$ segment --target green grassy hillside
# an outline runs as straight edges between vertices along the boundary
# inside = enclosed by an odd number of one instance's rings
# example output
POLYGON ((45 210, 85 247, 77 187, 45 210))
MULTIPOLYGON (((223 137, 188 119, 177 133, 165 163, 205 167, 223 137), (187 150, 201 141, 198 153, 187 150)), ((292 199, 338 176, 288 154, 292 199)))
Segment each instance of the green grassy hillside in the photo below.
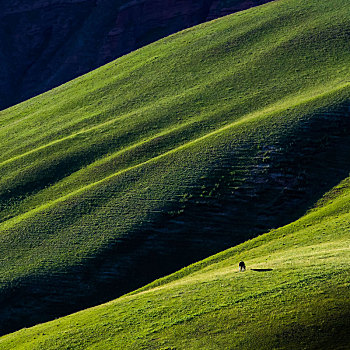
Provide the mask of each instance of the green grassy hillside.
POLYGON ((349 73, 350 5, 342 0, 281 0, 184 31, 146 47, 60 87, 0 113, 0 305, 2 309, 0 328, 3 333, 109 300, 188 264, 297 218, 324 193, 349 174, 350 124, 348 103, 350 95, 349 73))
POLYGON ((192 265, 130 294, 100 306, 2 337, 0 343, 1 349, 190 349, 348 349, 350 344, 350 236, 350 177, 336 187, 319 202, 316 208, 297 221, 192 265), (238 272, 238 262, 243 258, 247 265, 247 272, 238 272))

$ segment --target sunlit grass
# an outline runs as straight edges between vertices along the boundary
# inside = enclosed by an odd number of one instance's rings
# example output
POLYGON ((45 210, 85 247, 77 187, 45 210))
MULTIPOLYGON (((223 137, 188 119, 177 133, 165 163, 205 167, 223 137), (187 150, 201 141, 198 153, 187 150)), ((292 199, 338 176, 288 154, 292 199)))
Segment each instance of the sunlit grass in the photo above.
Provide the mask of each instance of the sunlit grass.
POLYGON ((252 240, 182 270, 177 273, 109 303, 60 319, 3 337, 0 341, 2 349, 57 349, 61 348, 78 349, 104 349, 108 348, 127 349, 269 349, 275 348, 288 349, 344 349, 349 340, 349 324, 348 319, 350 308, 348 297, 350 285, 349 275, 350 251, 349 229, 350 213, 327 216, 323 215, 325 208, 317 208, 311 213, 296 222, 252 240), (238 263, 243 258, 248 268, 245 273, 238 272, 238 263), (269 271, 255 271, 251 269, 269 269, 269 271))
MULTIPOLYGON (((149 227, 163 218, 181 212, 180 201, 195 195, 212 197, 211 186, 220 186, 215 171, 224 159, 231 157, 233 168, 236 164, 239 170, 220 175, 234 178, 235 183, 244 183, 259 148, 288 146, 297 137, 306 137, 300 131, 305 124, 318 121, 319 114, 332 111, 348 102, 350 94, 349 72, 350 56, 349 50, 350 4, 341 0, 281 0, 180 32, 119 59, 97 70, 35 98, 0 112, 0 296, 34 283, 39 290, 54 275, 66 282, 66 274, 88 265, 94 267, 94 259, 101 259, 108 250, 134 240, 137 231, 142 238, 150 232, 149 227)), ((312 216, 348 214, 348 198, 346 193, 301 220, 310 220, 310 225, 317 226, 312 216)), ((262 238, 247 242, 244 249, 248 257, 254 244, 268 243, 268 250, 285 251, 282 240, 276 236, 281 231, 273 231, 262 238)), ((171 233, 165 232, 156 236, 165 257, 168 249, 165 244, 171 233)), ((297 236, 318 249, 316 234, 297 236)), ((257 234, 242 230, 237 240, 241 242, 257 234)), ((168 281, 192 271, 192 267, 164 279, 168 281)), ((227 277, 231 284, 231 278, 248 278, 253 275, 250 270, 244 277, 234 275, 227 277)), ((318 179, 321 183, 333 175, 322 173, 318 179)), ((319 198, 307 193, 305 203, 319 198)), ((266 251, 261 251, 257 257, 267 257, 266 251)), ((282 263, 274 259, 277 271, 282 263)), ((274 284, 281 277, 276 270, 274 284)), ((291 149, 283 157, 294 156, 291 149)), ((251 264, 259 264, 252 254, 251 264)), ((73 283, 68 290, 81 287, 73 283)), ((180 261, 176 268, 186 265, 180 261)), ((116 265, 119 255, 115 253, 116 265)))

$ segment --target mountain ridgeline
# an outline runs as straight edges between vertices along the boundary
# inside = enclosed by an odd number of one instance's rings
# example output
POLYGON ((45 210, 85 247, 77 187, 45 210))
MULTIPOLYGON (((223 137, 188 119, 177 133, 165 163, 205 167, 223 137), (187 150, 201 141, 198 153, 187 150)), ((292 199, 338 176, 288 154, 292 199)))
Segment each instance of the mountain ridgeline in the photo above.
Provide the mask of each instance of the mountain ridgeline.
POLYGON ((175 32, 218 17, 264 3, 269 0, 211 0, 189 1, 157 0, 49 0, 6 0, 0 2, 0 110, 49 90, 134 50, 175 32))
POLYGON ((0 255, 0 304, 1 310, 0 325, 2 334, 110 300, 189 264, 297 219, 317 202, 324 194, 348 176, 350 169, 350 91, 349 76, 350 4, 340 0, 279 0, 182 31, 136 51, 44 94, 0 112, 0 255))

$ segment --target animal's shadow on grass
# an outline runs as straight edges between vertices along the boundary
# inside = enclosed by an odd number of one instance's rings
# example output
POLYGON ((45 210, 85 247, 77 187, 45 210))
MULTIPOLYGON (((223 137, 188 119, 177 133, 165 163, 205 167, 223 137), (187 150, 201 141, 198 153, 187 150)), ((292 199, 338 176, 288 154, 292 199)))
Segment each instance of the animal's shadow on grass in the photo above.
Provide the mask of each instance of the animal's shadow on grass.
POLYGON ((270 271, 274 270, 270 268, 266 268, 264 269, 250 269, 253 271, 262 272, 270 271))

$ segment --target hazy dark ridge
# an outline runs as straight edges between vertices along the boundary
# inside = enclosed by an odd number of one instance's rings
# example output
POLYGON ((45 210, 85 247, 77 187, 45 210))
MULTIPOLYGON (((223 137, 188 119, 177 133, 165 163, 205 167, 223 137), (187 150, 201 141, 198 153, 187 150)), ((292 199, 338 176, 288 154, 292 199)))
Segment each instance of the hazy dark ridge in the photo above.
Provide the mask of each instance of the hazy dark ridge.
POLYGON ((71 1, 57 0, 46 1, 42 0, 5 0, 0 3, 0 110, 49 90, 88 72, 123 55, 168 35, 203 22, 271 1, 272 0, 202 0, 198 1, 148 0, 129 1, 125 0, 75 0, 71 1))

